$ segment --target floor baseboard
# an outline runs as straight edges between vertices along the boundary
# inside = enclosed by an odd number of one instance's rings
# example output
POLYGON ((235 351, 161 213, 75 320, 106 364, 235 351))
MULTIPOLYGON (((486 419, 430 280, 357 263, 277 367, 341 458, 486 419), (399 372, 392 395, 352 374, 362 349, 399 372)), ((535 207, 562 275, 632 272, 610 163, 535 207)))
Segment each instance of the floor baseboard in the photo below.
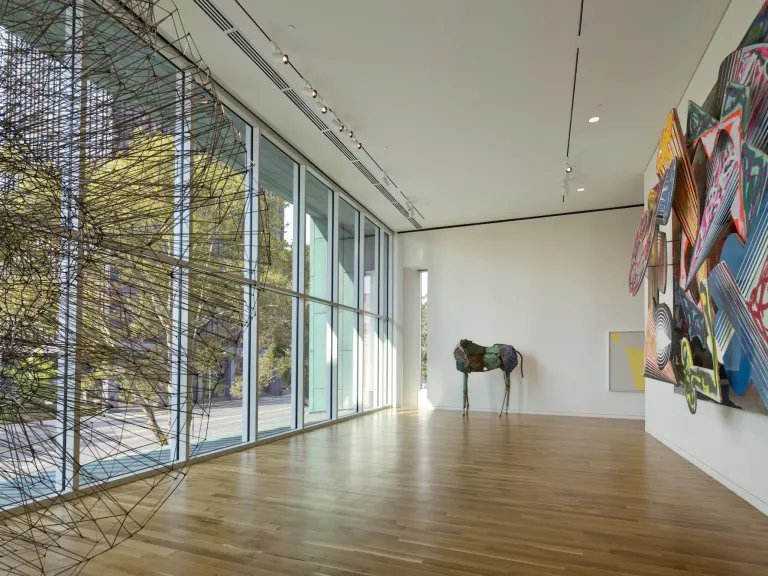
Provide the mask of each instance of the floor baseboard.
POLYGON ((647 433, 686 460, 720 483, 759 510, 764 514, 768 515, 768 503, 756 496, 688 452, 654 431, 646 427, 647 433))

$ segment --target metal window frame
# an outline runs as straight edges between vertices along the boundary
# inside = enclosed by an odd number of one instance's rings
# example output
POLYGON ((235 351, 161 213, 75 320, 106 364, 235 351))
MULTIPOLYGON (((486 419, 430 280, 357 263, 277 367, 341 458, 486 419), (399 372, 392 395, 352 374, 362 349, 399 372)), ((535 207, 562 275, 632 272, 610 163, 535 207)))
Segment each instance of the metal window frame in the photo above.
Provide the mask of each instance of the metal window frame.
MULTIPOLYGON (((363 318, 368 315, 378 326, 387 323, 387 350, 377 352, 384 360, 376 371, 381 409, 391 405, 392 346, 393 324, 391 313, 394 301, 392 265, 395 233, 234 97, 221 86, 220 100, 247 125, 244 140, 249 168, 246 179, 244 268, 242 274, 223 272, 188 260, 190 211, 189 198, 184 198, 191 171, 190 103, 186 102, 178 120, 183 126, 176 136, 177 156, 174 240, 173 254, 166 257, 174 271, 172 294, 175 305, 172 310, 173 336, 171 375, 173 379, 172 408, 175 412, 176 440, 170 465, 178 466, 293 435, 305 429, 331 424, 363 414, 362 389, 363 318), (190 453, 191 384, 185 373, 189 346, 188 322, 189 270, 197 270, 243 283, 243 310, 248 321, 243 338, 243 366, 242 443, 222 450, 196 455, 190 453), (260 283, 258 279, 258 194, 260 178, 260 143, 263 136, 294 161, 294 277, 292 291, 260 283), (292 332, 293 356, 291 430, 262 438, 258 437, 258 302, 261 289, 292 296, 292 332), (314 302, 330 307, 327 333, 330 379, 327 389, 327 420, 305 427, 303 404, 304 333, 304 302, 314 302), (305 192, 307 171, 330 190, 329 299, 318 298, 304 293, 305 192), (383 232, 390 242, 387 279, 379 272, 378 314, 363 310, 365 218, 375 224, 379 231, 379 254, 383 232), (356 211, 355 279, 357 284, 354 306, 339 303, 339 211, 342 199, 356 211), (339 329, 343 310, 356 314, 356 333, 353 339, 353 373, 356 395, 353 413, 339 417, 338 394, 340 352, 339 329), (381 310, 382 289, 388 291, 388 310, 381 310)), ((59 389, 75 396, 58 398, 58 410, 74 410, 72 427, 60 426, 63 447, 61 468, 57 469, 57 485, 82 494, 79 484, 79 405, 77 362, 78 315, 82 310, 79 285, 70 281, 78 265, 77 254, 67 249, 75 246, 78 225, 76 204, 70 196, 62 199, 62 226, 74 232, 64 240, 66 256, 61 266, 61 280, 68 288, 60 297, 59 323, 65 327, 59 371, 59 389)), ((82 23, 83 0, 78 0, 67 12, 72 75, 78 75, 82 64, 82 23)), ((170 44, 151 48, 170 62, 183 56, 170 44)), ((162 466, 112 481, 107 486, 120 484, 153 474, 167 466, 162 466)), ((179 71, 179 90, 190 91, 194 81, 187 72, 179 71)), ((78 172, 75 168, 68 184, 72 190, 79 189, 78 172)), ((70 106, 78 108, 80 100, 73 93, 70 106)), ((74 110, 70 117, 75 122, 74 110)))

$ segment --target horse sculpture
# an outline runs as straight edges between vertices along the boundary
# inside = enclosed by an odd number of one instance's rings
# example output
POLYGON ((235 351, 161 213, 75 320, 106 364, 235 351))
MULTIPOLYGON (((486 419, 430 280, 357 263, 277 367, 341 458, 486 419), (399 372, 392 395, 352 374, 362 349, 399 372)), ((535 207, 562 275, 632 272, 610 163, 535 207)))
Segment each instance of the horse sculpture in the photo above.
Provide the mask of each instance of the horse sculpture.
POLYGON ((469 408, 468 387, 469 372, 484 372, 499 368, 504 372, 505 395, 499 415, 500 417, 505 408, 508 414, 510 387, 510 374, 517 365, 519 356, 521 371, 521 377, 524 377, 523 370, 523 355, 512 346, 503 344, 495 344, 490 347, 484 347, 476 344, 469 340, 461 340, 454 350, 454 357, 456 361, 457 370, 463 373, 463 409, 462 416, 468 415, 469 408))

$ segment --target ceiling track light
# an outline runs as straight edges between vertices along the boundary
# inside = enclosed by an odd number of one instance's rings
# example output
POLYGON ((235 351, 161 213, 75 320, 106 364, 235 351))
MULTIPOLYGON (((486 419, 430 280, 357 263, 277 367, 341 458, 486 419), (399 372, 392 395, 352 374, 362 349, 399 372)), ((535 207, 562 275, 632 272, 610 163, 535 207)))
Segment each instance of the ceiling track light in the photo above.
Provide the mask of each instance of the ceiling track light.
POLYGON ((282 56, 282 60, 284 64, 288 65, 290 62, 289 56, 287 54, 283 54, 282 56))
POLYGON ((350 139, 354 139, 354 134, 352 130, 350 130, 349 133, 349 137, 350 139))
POLYGON ((357 145, 357 149, 362 149, 362 143, 358 142, 357 145))
POLYGON ((322 114, 326 114, 328 111, 329 110, 327 106, 323 105, 320 110, 322 114))
POLYGON ((311 95, 313 99, 318 97, 318 93, 316 89, 312 89, 311 91, 311 95))

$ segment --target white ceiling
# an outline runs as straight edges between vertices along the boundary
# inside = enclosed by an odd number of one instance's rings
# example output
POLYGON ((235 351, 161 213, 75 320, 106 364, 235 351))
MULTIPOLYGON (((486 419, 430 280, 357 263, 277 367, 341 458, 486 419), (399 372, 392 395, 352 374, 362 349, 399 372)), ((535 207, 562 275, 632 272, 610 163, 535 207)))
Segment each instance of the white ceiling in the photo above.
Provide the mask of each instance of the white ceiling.
MULTIPOLYGON (((243 7, 274 40, 360 140, 424 216, 422 226, 429 227, 635 204, 643 201, 642 174, 656 145, 667 111, 678 103, 730 0, 584 0, 582 36, 577 38, 580 0, 268 0, 233 0, 211 0, 298 92, 304 83, 271 55, 272 50, 244 12, 243 7), (560 190, 567 142, 575 53, 578 44, 580 53, 571 142, 572 184, 564 205, 560 190), (594 114, 602 118, 596 125, 586 122, 594 114)), ((216 79, 321 169, 396 231, 414 228, 207 17, 191 0, 177 1, 183 21, 216 79)), ((378 179, 381 174, 370 161, 367 165, 378 179)))

